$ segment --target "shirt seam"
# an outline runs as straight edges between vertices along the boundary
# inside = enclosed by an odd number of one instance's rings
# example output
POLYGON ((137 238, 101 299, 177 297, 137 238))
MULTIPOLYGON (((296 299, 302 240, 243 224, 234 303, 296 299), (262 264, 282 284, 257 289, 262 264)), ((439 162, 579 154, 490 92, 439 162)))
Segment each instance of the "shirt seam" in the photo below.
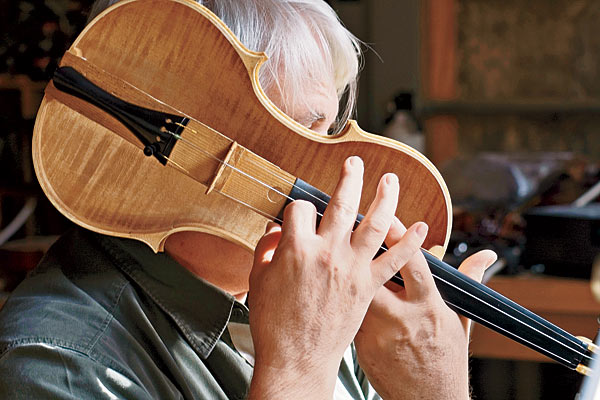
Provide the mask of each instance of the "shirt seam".
MULTIPOLYGON (((153 301, 157 304, 175 321, 177 325, 183 332, 188 339, 200 352, 205 358, 209 356, 222 334, 221 328, 221 324, 214 324, 212 329, 208 332, 204 332, 212 339, 210 343, 206 343, 200 342, 194 338, 193 332, 188 328, 186 323, 179 317, 178 313, 174 311, 169 307, 158 297, 150 290, 145 289, 146 293, 151 297, 153 301)), ((126 265, 122 265, 123 269, 126 269, 134 281, 141 285, 144 278, 139 276, 138 271, 130 268, 126 265)))
POLYGON ((121 269, 128 274, 131 279, 133 279, 156 304, 174 320, 177 326, 181 329, 185 336, 196 349, 201 354, 203 358, 207 358, 210 354, 226 328, 233 308, 233 301, 225 324, 219 324, 215 322, 209 332, 205 332, 207 336, 211 339, 210 342, 205 343, 197 340, 183 319, 179 317, 178 313, 174 311, 167 305, 149 289, 145 286, 143 277, 136 267, 137 261, 130 259, 125 253, 125 257, 112 243, 108 243, 104 240, 99 243, 110 254, 121 269))
POLYGON ((95 337, 91 339, 87 349, 88 353, 91 353, 102 336, 104 336, 108 327, 110 323, 114 318, 114 313, 119 303, 121 298, 124 291, 130 284, 127 280, 124 279, 121 284, 121 288, 118 288, 118 294, 115 299, 109 311, 107 310, 108 314, 97 333, 95 337))

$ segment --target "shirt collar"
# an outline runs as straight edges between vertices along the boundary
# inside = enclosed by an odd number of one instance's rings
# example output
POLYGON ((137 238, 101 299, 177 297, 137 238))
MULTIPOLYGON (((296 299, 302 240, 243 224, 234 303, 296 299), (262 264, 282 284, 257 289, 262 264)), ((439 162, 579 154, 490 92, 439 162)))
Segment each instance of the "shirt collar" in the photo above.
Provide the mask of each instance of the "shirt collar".
POLYGON ((101 244, 114 259, 116 265, 135 281, 161 308, 165 312, 171 317, 187 339, 204 360, 208 357, 226 328, 234 308, 245 307, 236 301, 232 295, 198 277, 182 266, 165 253, 154 253, 148 246, 141 242, 133 240, 101 236, 101 244))

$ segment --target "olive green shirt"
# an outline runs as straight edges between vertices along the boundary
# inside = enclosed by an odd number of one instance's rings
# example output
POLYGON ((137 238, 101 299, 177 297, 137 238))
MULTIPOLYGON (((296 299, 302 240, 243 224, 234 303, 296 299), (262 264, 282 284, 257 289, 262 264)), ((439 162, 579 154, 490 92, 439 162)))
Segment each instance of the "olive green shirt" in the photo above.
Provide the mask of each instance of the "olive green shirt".
MULTIPOLYGON (((230 322, 248 323, 248 308, 222 290, 196 277, 164 253, 155 254, 144 244, 130 240, 112 238, 76 228, 64 236, 52 247, 33 274, 16 289, 0 312, 0 398, 47 399, 245 399, 252 374, 252 365, 241 356, 232 344, 227 327, 230 322)), ((371 399, 377 396, 358 367, 353 351, 348 351, 341 364, 334 399, 371 399)))

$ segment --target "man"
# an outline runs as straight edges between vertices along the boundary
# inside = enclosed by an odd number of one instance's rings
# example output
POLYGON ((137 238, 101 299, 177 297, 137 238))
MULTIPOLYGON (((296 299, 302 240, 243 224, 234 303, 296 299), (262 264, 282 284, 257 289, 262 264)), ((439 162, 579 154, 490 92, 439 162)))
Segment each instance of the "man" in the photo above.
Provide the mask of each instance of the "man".
MULTIPOLYGON (((380 181, 376 197, 359 227, 353 232, 362 183, 363 163, 353 156, 344 163, 339 183, 318 228, 314 206, 302 201, 293 202, 285 209, 283 225, 269 224, 253 255, 222 238, 198 232, 179 232, 168 237, 163 254, 155 254, 143 243, 104 236, 78 229, 65 235, 49 252, 35 273, 14 292, 0 315, 0 392, 11 398, 209 398, 293 399, 374 398, 378 394, 387 399, 425 398, 468 399, 467 358, 468 324, 443 304, 419 248, 427 233, 427 226, 420 222, 406 229, 394 216, 400 188, 396 176, 387 173, 380 181), (401 268, 407 289, 384 285, 401 268), (384 239, 390 251, 372 261, 384 239), (242 302, 248 293, 249 311, 242 302)), ((331 9, 321 0, 220 0, 207 3, 251 50, 265 51, 271 57, 260 79, 266 92, 279 108, 305 126, 322 135, 351 112, 358 66, 356 41, 342 26, 331 9), (349 102, 339 114, 338 99, 349 90, 349 102)), ((477 279, 495 255, 484 251, 463 264, 462 270, 477 279)), ((97 1, 94 14, 115 2, 97 1)))

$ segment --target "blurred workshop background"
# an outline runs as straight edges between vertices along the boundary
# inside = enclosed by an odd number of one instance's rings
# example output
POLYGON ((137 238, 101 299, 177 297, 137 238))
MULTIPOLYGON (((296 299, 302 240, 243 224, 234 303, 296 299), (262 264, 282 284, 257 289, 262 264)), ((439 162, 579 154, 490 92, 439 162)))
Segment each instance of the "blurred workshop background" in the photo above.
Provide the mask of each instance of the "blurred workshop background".
MULTIPOLYGON (((454 226, 446 259, 454 265, 481 248, 493 248, 500 256, 486 278, 488 285, 574 334, 594 338, 598 329, 599 299, 592 289, 595 264, 600 275, 600 139, 600 2, 593 0, 330 0, 332 6, 349 29, 365 42, 366 54, 361 80, 357 120, 363 129, 402 141, 425 153, 441 171, 451 192, 454 209, 454 226)), ((36 263, 56 237, 71 225, 45 199, 35 177, 29 151, 33 124, 45 86, 65 50, 83 27, 93 0, 0 0, 0 231, 0 292, 3 299, 36 263)), ((582 382, 578 374, 480 326, 474 326, 471 369, 474 399, 574 399, 582 382)))

